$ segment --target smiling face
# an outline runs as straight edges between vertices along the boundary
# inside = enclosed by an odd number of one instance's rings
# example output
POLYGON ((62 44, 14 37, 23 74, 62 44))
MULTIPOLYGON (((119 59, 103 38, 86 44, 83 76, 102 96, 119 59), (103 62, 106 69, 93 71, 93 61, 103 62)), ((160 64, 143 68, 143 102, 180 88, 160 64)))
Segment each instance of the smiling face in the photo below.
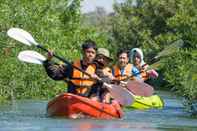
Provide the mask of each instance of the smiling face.
POLYGON ((104 67, 108 65, 109 63, 109 59, 103 55, 101 54, 100 54, 96 56, 96 60, 104 66, 104 67))
POLYGON ((128 55, 127 53, 121 53, 118 57, 118 63, 120 67, 124 67, 128 64, 129 60, 128 55))

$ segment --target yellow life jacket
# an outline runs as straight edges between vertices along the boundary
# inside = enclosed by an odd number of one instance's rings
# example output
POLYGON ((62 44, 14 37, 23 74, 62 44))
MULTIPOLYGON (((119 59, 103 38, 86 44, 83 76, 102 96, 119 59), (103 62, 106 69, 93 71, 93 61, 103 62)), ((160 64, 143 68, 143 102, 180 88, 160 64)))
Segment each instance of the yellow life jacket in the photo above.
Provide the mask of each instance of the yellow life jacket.
POLYGON ((130 77, 132 74, 132 69, 133 65, 131 64, 127 64, 124 69, 124 73, 122 74, 121 75, 121 70, 120 69, 116 64, 116 67, 115 65, 113 69, 114 71, 114 76, 117 80, 121 81, 127 79, 129 75, 130 77))
MULTIPOLYGON (((91 78, 80 71, 74 68, 73 71, 72 75, 71 80, 70 80, 75 87, 78 87, 75 89, 77 94, 85 94, 94 83, 94 79, 93 81, 91 78)), ((95 74, 96 68, 96 66, 94 65, 89 65, 85 71, 86 72, 91 75, 95 74)), ((81 65, 81 62, 82 61, 78 60, 74 62, 73 65, 81 69, 82 69, 81 65)))

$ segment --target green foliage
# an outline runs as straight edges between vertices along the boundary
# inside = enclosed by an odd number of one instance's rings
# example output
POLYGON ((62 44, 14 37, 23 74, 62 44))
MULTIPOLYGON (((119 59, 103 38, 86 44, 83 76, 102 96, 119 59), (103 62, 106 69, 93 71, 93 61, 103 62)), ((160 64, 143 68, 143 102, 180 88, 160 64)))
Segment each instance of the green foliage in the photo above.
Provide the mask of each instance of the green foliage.
MULTIPOLYGON (((89 39, 95 40, 99 45, 105 45, 107 39, 102 33, 100 34, 93 28, 81 27, 81 19, 80 4, 80 0, 58 0, 31 0, 33 1, 25 0, 16 1, 8 0, 5 1, 1 1, 0 6, 1 10, 0 11, 0 52, 0 96, 1 96, 0 100, 8 99, 33 98, 49 98, 62 92, 66 90, 66 85, 62 82, 56 82, 50 79, 46 74, 43 67, 41 66, 22 63, 17 60, 17 55, 20 51, 28 49, 34 49, 36 48, 25 46, 8 37, 6 34, 7 30, 12 27, 18 27, 23 29, 31 33, 37 42, 40 43, 48 48, 53 50, 59 55, 64 57, 70 61, 80 58, 81 50, 81 44, 84 40, 89 39)), ((36 49, 38 51, 42 54, 41 50, 36 49)))
POLYGON ((114 17, 112 23, 113 27, 112 31, 113 43, 114 48, 118 49, 123 47, 124 48, 130 49, 134 47, 138 47, 142 48, 145 53, 146 61, 149 61, 155 55, 165 48, 170 46, 174 40, 181 39, 184 41, 184 47, 180 51, 173 54, 167 57, 162 58, 162 68, 160 68, 162 75, 162 79, 166 81, 164 87, 168 86, 173 87, 177 90, 178 93, 191 99, 196 99, 197 94, 196 89, 196 68, 197 63, 196 59, 197 45, 197 36, 196 38, 197 30, 197 4, 195 0, 150 0, 152 1, 144 0, 127 0, 122 4, 117 4, 114 6, 115 12, 114 17))
POLYGON ((162 80, 165 80, 163 87, 173 87, 180 94, 187 97, 191 100, 196 99, 197 94, 195 84, 196 86, 197 48, 197 2, 194 0, 139 0, 135 3, 136 0, 127 0, 123 3, 114 5, 115 13, 107 14, 103 8, 97 8, 97 10, 88 14, 81 14, 80 9, 80 0, 49 0, 34 0, 30 1, 26 0, 15 1, 9 0, 0 2, 0 60, 0 101, 5 99, 26 98, 38 97, 43 98, 49 98, 65 90, 66 85, 62 82, 56 82, 49 79, 42 67, 37 65, 23 64, 16 59, 17 55, 21 50, 30 49, 36 49, 31 47, 27 47, 7 37, 6 33, 9 28, 14 27, 18 27, 26 30, 32 34, 36 41, 51 49, 56 51, 58 55, 62 56, 71 61, 77 58, 81 57, 81 44, 84 40, 89 39, 95 40, 99 47, 106 47, 114 54, 118 49, 123 48, 130 49, 134 47, 138 47, 142 48, 147 62, 154 56, 165 48, 170 46, 174 40, 181 39, 184 41, 184 48, 173 54, 168 57, 166 56, 162 58, 162 65, 160 69, 162 80))
POLYGON ((151 1, 142 1, 144 2, 137 0, 137 4, 134 4, 133 0, 127 0, 126 2, 120 5, 115 5, 116 12, 115 13, 114 22, 113 35, 115 39, 115 46, 119 47, 123 46, 126 48, 140 47, 143 48, 144 52, 150 54, 148 53, 152 53, 157 52, 163 48, 165 44, 169 44, 171 41, 175 40, 179 37, 175 35, 173 35, 173 30, 169 28, 167 24, 168 18, 171 18, 176 12, 176 5, 174 0, 170 1, 153 0, 151 1))
POLYGON ((170 86, 173 86, 173 89, 177 91, 177 93, 178 93, 190 100, 196 100, 197 98, 197 86, 196 88, 197 80, 197 73, 196 66, 197 68, 197 63, 196 61, 197 57, 192 57, 190 50, 185 50, 187 51, 180 51, 167 59, 166 60, 166 61, 164 62, 169 63, 164 66, 165 73, 164 71, 165 79, 169 82, 170 86))
MULTIPOLYGON (((98 6, 94 12, 90 12, 86 14, 83 14, 82 19, 82 24, 85 30, 86 29, 91 30, 91 33, 89 33, 90 36, 97 40, 97 43, 99 47, 103 47, 109 49, 111 53, 112 54, 114 54, 115 50, 112 45, 113 45, 112 42, 111 32, 112 28, 111 20, 113 16, 112 14, 107 14, 107 13, 104 8, 98 6)), ((82 32, 84 32, 83 30, 82 32)), ((85 32, 87 32, 86 30, 85 32)), ((114 55, 110 55, 112 56, 114 55)))

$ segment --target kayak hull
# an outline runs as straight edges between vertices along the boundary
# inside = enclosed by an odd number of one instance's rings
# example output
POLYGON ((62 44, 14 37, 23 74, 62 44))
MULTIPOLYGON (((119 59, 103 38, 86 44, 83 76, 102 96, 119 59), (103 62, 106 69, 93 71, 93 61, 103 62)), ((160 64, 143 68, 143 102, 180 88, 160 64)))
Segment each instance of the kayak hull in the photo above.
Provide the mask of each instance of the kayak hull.
POLYGON ((126 108, 139 109, 143 109, 141 110, 146 109, 162 109, 164 106, 164 102, 158 95, 154 95, 147 97, 142 96, 138 96, 134 95, 134 104, 133 102, 130 106, 126 106, 126 108))
POLYGON ((88 98, 83 97, 68 93, 64 93, 59 95, 50 101, 49 102, 47 106, 47 112, 48 116, 58 116, 70 118, 75 118, 72 116, 76 116, 79 114, 83 114, 83 116, 100 119, 107 119, 120 118, 124 115, 123 114, 122 110, 119 104, 115 101, 111 104, 99 103, 101 102, 94 101, 88 98))

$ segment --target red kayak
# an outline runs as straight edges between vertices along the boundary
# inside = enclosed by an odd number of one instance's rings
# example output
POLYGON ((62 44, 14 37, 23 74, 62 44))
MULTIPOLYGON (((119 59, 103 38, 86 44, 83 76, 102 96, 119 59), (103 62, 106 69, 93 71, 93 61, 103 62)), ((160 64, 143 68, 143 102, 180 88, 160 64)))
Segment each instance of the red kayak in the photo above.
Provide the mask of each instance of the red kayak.
POLYGON ((124 115, 123 114, 122 110, 118 102, 114 101, 110 104, 103 103, 91 100, 91 99, 76 95, 68 93, 64 93, 59 95, 50 101, 47 106, 47 114, 50 116, 61 116, 69 118, 74 118, 78 115, 81 114, 88 117, 100 119, 107 119, 120 118, 124 115))

